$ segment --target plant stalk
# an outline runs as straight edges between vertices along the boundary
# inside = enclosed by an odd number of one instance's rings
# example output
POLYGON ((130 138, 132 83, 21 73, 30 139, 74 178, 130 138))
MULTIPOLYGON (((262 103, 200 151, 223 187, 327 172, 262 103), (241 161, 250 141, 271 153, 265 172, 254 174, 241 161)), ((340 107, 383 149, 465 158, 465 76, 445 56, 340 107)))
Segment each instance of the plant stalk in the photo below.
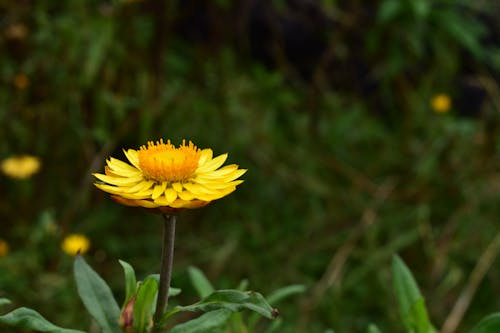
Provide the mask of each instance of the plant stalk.
POLYGON ((164 218, 163 225, 162 248, 160 278, 157 301, 155 312, 153 318, 154 325, 153 329, 153 333, 161 333, 163 328, 161 326, 161 319, 168 303, 168 296, 170 285, 174 251, 176 216, 174 215, 163 215, 164 218))

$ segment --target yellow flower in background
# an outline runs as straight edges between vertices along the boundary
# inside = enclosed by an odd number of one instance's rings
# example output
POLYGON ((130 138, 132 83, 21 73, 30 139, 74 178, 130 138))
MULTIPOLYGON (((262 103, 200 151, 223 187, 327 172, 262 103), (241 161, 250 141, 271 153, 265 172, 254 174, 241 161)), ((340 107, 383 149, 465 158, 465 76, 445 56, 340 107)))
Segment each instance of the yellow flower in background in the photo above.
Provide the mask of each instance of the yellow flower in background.
POLYGON ((16 40, 22 40, 26 38, 29 32, 27 26, 21 23, 16 23, 7 27, 5 31, 5 36, 7 39, 16 40))
POLYGON ((12 178, 21 179, 25 179, 30 177, 34 174, 39 171, 40 167, 40 161, 37 157, 26 155, 19 155, 17 156, 12 156, 8 158, 3 160, 0 165, 1 171, 6 175, 12 178))
POLYGON ((81 234, 71 234, 66 236, 63 241, 61 246, 64 252, 70 255, 74 256, 78 254, 85 254, 89 250, 90 246, 90 241, 85 235, 81 234))
POLYGON ((27 88, 30 82, 28 77, 24 74, 23 73, 19 73, 14 76, 13 81, 15 87, 20 90, 23 90, 27 88))
POLYGON ((114 200, 124 205, 141 207, 164 213, 170 213, 185 209, 190 209, 202 207, 233 192, 244 180, 236 180, 245 173, 247 169, 239 169, 237 164, 232 164, 221 167, 227 159, 228 154, 223 154, 213 158, 213 151, 209 149, 199 149, 191 141, 186 145, 185 139, 177 149, 169 140, 165 143, 161 139, 158 143, 148 142, 148 146, 142 146, 139 150, 129 149, 124 152, 131 165, 112 157, 106 161, 105 174, 94 173, 94 176, 104 183, 95 183, 96 187, 111 194, 114 200))
POLYGON ((434 111, 438 113, 445 113, 449 111, 451 107, 451 98, 446 94, 436 94, 431 100, 431 106, 434 111))
POLYGON ((9 252, 9 247, 8 243, 4 240, 0 239, 0 257, 6 256, 9 252))

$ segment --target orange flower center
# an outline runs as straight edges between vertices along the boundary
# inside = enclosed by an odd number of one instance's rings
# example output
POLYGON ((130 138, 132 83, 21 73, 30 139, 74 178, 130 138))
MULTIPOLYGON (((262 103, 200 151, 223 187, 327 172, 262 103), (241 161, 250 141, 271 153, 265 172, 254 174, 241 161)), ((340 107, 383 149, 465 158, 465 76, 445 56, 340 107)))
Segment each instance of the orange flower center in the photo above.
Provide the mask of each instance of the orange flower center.
POLYGON ((148 142, 148 146, 141 146, 138 152, 139 166, 145 177, 150 180, 159 181, 175 182, 189 179, 197 169, 201 151, 190 141, 187 146, 184 139, 181 145, 177 148, 168 141, 165 145, 162 138, 159 142, 148 142))

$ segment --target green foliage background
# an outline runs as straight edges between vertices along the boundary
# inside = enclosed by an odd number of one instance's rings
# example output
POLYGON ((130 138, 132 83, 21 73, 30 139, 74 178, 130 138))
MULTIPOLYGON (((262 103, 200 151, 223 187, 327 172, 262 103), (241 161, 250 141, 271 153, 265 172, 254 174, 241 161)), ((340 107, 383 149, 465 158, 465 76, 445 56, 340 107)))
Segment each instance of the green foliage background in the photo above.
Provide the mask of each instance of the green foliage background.
MULTIPOLYGON (((317 58, 293 61, 295 53, 287 53, 279 32, 252 45, 246 21, 251 1, 208 1, 199 9, 181 1, 0 1, 0 158, 25 152, 42 158, 42 170, 30 180, 19 181, 0 176, 0 237, 10 244, 10 253, 0 259, 0 296, 38 310, 56 324, 87 330, 90 320, 84 317, 71 276, 71 259, 60 250, 60 242, 69 232, 85 233, 93 243, 87 258, 109 283, 116 295, 124 295, 119 257, 133 264, 141 277, 158 271, 160 217, 117 205, 92 186, 92 172, 100 172, 108 155, 123 159, 122 148, 136 148, 150 140, 169 138, 177 144, 184 138, 220 153, 229 152, 229 161, 249 170, 237 192, 203 209, 184 213, 179 217, 173 284, 184 289, 182 300, 196 299, 187 279, 187 266, 194 265, 205 271, 217 288, 233 287, 247 277, 252 288, 267 295, 280 286, 299 283, 308 285, 308 292, 279 306, 286 332, 364 332, 371 321, 387 332, 401 331, 392 290, 389 268, 392 254, 399 251, 423 289, 432 321, 440 328, 480 256, 499 230, 500 204, 500 87, 500 26, 494 22, 500 12, 498 3, 448 0, 317 1, 316 7, 328 23, 312 34, 325 45, 317 58), (440 92, 452 97, 452 109, 444 115, 433 112, 429 100, 440 92), (253 55, 252 47, 271 50, 271 61, 262 61, 253 55), (30 82, 25 88, 16 87, 14 77, 24 73, 30 82), (481 91, 481 103, 471 104, 470 91, 481 91), (12 34, 15 25, 25 27, 25 34, 12 34), (196 20, 197 10, 205 17, 200 29, 196 20)), ((461 329, 471 328, 484 314, 500 310, 500 269, 493 265, 478 289, 461 329)), ((304 12, 285 1, 273 1, 268 9, 275 24, 304 12)))

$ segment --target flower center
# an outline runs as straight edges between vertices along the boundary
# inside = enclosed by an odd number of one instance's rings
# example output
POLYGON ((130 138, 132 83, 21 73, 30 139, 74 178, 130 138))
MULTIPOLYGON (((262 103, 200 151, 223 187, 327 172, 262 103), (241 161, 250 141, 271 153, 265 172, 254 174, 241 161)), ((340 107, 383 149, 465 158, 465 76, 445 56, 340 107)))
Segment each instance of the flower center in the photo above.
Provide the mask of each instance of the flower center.
POLYGON ((184 139, 181 145, 177 148, 168 141, 165 145, 162 138, 159 142, 148 142, 148 146, 141 146, 138 152, 139 166, 145 177, 150 180, 159 181, 175 182, 189 179, 197 169, 201 151, 190 141, 187 146, 184 139))

